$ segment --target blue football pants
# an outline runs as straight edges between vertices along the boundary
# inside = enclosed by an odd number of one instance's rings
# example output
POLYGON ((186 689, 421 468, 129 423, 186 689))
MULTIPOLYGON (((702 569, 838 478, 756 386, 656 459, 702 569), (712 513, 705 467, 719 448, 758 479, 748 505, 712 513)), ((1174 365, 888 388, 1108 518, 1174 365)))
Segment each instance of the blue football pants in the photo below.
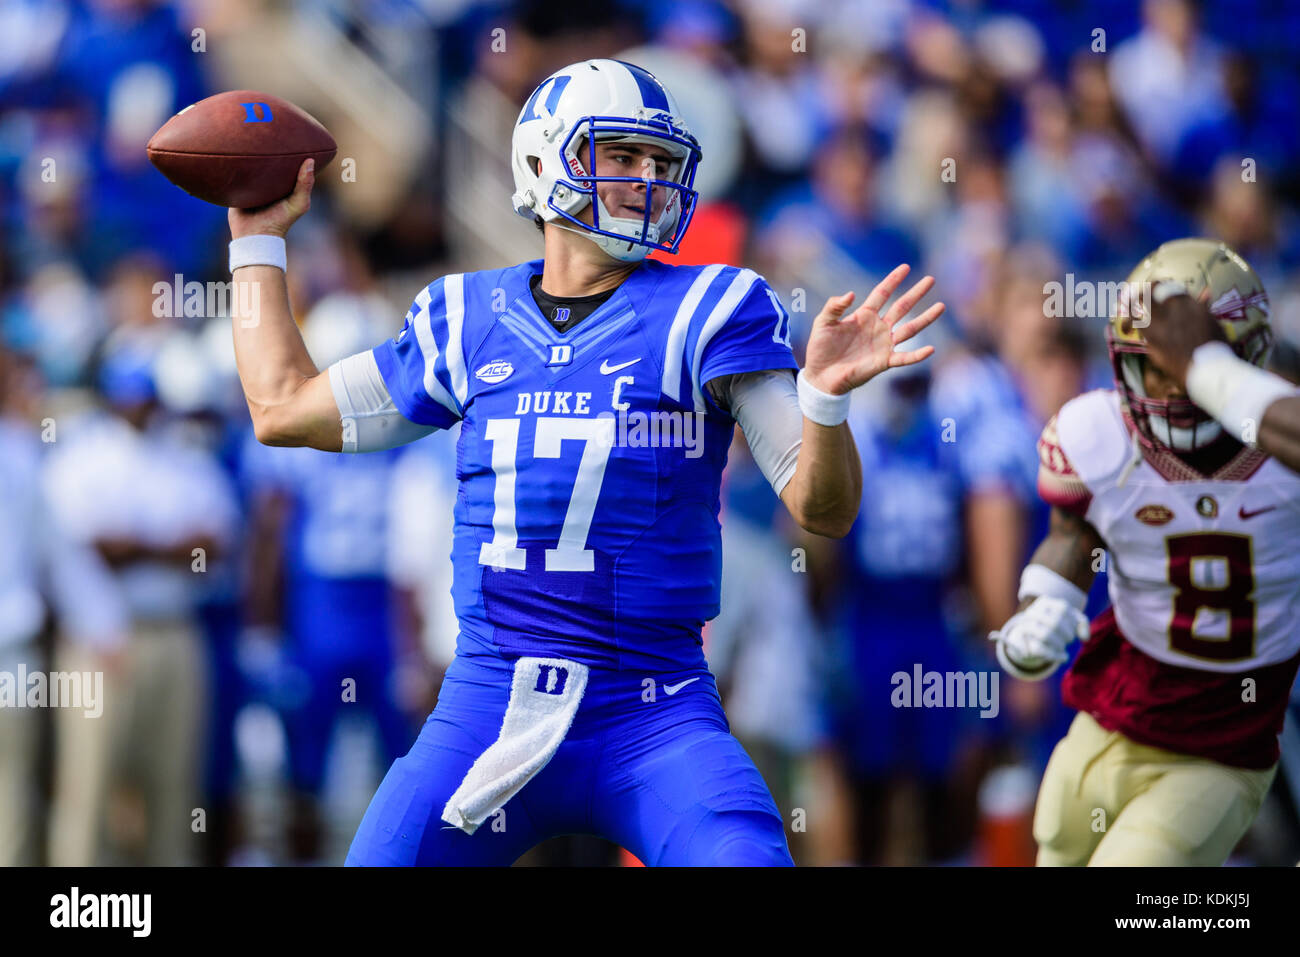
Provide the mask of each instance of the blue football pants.
POLYGON ((713 677, 705 667, 667 674, 643 675, 590 668, 586 692, 568 733, 549 763, 471 836, 441 821, 443 808, 478 756, 497 739, 509 699, 514 661, 492 656, 457 656, 447 671, 437 704, 409 752, 393 763, 370 804, 347 855, 348 866, 506 866, 543 840, 566 834, 592 834, 623 846, 648 865, 792 866, 780 813, 755 765, 729 729, 713 677))

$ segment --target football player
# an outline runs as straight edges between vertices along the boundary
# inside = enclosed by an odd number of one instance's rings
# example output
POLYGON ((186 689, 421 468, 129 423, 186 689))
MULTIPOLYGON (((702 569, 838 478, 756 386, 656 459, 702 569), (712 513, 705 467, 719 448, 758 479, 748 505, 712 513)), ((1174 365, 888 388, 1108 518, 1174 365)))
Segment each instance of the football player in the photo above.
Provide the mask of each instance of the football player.
POLYGON ((839 560, 829 564, 840 592, 834 600, 839 628, 837 663, 844 673, 828 705, 829 730, 843 757, 855 800, 856 848, 844 849, 861 864, 886 863, 890 834, 899 824, 890 807, 900 793, 917 795, 918 843, 901 848, 915 862, 953 860, 961 850, 963 816, 953 813, 953 780, 961 739, 970 729, 963 713, 944 709, 899 707, 893 676, 920 664, 926 671, 957 672, 964 670, 959 637, 945 608, 949 582, 964 557, 963 511, 974 479, 955 442, 946 442, 925 365, 894 377, 850 418, 863 464, 863 505, 852 533, 841 542, 839 560))
POLYGON ((1210 239, 1183 239, 1161 245, 1131 273, 1107 332, 1116 388, 1089 392, 1068 402, 1046 427, 1040 440, 1039 492, 1052 506, 1051 529, 1022 576, 1019 611, 993 637, 1002 666, 1021 679, 1042 679, 1061 665, 1073 638, 1087 639, 1062 683, 1064 700, 1079 712, 1049 761, 1039 792, 1034 824, 1039 865, 1221 865, 1252 822, 1276 772, 1279 734, 1300 655, 1300 567, 1293 550, 1300 531, 1300 478, 1258 449, 1244 445, 1192 401, 1149 351, 1142 334, 1150 296, 1127 293, 1176 281, 1192 298, 1204 297, 1234 354, 1254 367, 1263 363, 1271 344, 1267 297, 1258 276, 1236 252, 1210 239), (1110 607, 1089 626, 1082 610, 1094 574, 1108 557, 1110 607))
POLYGON ((851 292, 831 299, 812 324, 805 367, 795 379, 787 313, 761 276, 730 266, 673 267, 645 258, 651 249, 675 252, 695 210, 694 176, 701 150, 664 86, 644 69, 620 61, 597 59, 573 64, 545 79, 523 106, 511 141, 515 212, 543 225, 545 258, 511 267, 442 277, 418 293, 397 338, 317 372, 290 316, 284 289, 284 232, 308 207, 313 175, 308 160, 292 197, 259 211, 230 211, 234 279, 261 282, 261 313, 233 321, 239 371, 257 435, 265 443, 359 452, 389 447, 460 422, 453 592, 461 633, 436 706, 410 752, 393 764, 363 819, 347 859, 350 864, 510 864, 531 846, 558 834, 589 833, 620 843, 647 864, 791 864, 780 817, 763 779, 730 731, 700 645, 702 623, 718 614, 720 477, 735 423, 794 519, 811 532, 842 537, 857 513, 862 473, 845 420, 850 390, 889 368, 923 361, 933 348, 893 351, 940 315, 941 302, 903 321, 934 281, 928 276, 886 307, 908 270, 900 265, 853 311, 851 292))

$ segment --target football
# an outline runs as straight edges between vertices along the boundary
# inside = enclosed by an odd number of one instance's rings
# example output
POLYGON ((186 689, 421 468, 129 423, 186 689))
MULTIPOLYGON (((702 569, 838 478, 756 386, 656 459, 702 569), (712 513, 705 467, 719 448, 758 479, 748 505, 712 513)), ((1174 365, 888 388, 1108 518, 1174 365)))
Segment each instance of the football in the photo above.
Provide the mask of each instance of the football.
POLYGON ((186 107, 170 119, 153 135, 146 147, 150 161, 171 182, 196 197, 219 206, 243 208, 263 207, 292 193, 299 167, 306 158, 315 158, 317 175, 332 160, 338 149, 333 137, 314 117, 284 99, 256 91, 240 90, 217 94, 186 107))

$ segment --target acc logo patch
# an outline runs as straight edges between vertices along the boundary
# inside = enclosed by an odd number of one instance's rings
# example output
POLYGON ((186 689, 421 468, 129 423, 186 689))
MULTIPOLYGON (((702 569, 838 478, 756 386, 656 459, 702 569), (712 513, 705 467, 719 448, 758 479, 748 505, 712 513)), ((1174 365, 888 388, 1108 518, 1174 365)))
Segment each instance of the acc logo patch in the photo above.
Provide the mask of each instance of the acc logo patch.
POLYGON ((1159 526, 1169 523, 1174 517, 1174 513, 1164 505, 1151 504, 1142 507, 1134 514, 1138 521, 1150 526, 1159 526))
POLYGON ((1197 501, 1195 506, 1197 513, 1206 518, 1216 518, 1218 515, 1218 503, 1212 496, 1206 495, 1202 495, 1197 501))
POLYGON ((480 380, 490 383, 498 383, 505 380, 513 373, 514 369, 511 363, 505 360, 494 360, 480 367, 475 374, 480 380))

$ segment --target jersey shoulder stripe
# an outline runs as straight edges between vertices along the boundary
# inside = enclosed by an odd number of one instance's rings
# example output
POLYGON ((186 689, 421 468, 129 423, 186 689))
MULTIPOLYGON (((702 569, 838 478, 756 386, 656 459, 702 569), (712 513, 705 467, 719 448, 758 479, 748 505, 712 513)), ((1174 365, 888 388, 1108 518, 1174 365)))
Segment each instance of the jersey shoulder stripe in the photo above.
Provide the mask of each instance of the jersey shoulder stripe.
POLYGON ((397 336, 372 350, 374 359, 395 406, 411 422, 445 428, 462 418, 468 395, 468 383, 464 345, 466 314, 466 275, 452 274, 434 280, 416 295, 406 315, 404 324, 397 336))
POLYGON ((789 317, 764 279, 753 270, 718 264, 703 266, 669 267, 673 272, 661 286, 661 295, 681 297, 668 328, 662 384, 662 394, 704 413, 710 407, 705 385, 712 379, 726 374, 773 369, 798 369, 789 346, 789 317))
POLYGON ((691 375, 695 410, 703 413, 706 409, 703 394, 703 383, 701 379, 701 365, 706 348, 727 322, 735 316, 739 305, 760 278, 754 271, 747 269, 736 270, 729 278, 725 268, 722 277, 730 279, 724 291, 703 323, 696 337, 691 367, 691 375))
MULTIPOLYGON (((459 417, 463 408, 452 398, 453 390, 447 365, 447 349, 450 337, 450 328, 447 319, 447 282, 445 278, 436 281, 416 296, 409 315, 409 321, 414 329, 423 359, 423 371, 422 384, 424 392, 429 398, 459 417)), ((463 293, 463 285, 456 285, 463 293)), ((460 311, 463 317, 463 301, 460 311)))
POLYGON ((539 265, 539 261, 506 269, 450 274, 435 280, 418 293, 406 315, 406 321, 398 336, 373 350, 375 361, 396 407, 410 422, 446 428, 463 418, 470 391, 470 378, 475 354, 498 318, 510 325, 508 293, 521 283, 527 289, 527 276, 539 265))
POLYGON ((463 349, 463 333, 465 314, 465 278, 463 274, 445 276, 444 282, 447 330, 446 366, 459 411, 463 414, 464 405, 467 400, 467 377, 463 349))
POLYGON ((726 266, 715 264, 700 269, 693 277, 675 313, 669 329, 665 356, 662 389, 663 394, 675 400, 680 400, 682 391, 682 372, 688 328, 706 293, 714 281, 726 266))

